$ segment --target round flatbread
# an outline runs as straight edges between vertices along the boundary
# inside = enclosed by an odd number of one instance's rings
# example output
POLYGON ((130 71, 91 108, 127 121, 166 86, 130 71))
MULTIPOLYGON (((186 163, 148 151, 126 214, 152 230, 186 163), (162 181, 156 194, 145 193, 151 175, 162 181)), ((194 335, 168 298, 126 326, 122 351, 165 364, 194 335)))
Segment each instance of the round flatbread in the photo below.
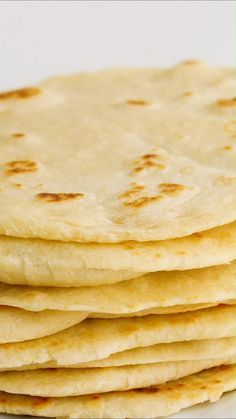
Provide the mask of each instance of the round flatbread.
POLYGON ((141 347, 146 347, 162 343, 166 343, 197 340, 214 339, 236 336, 235 318, 236 314, 236 306, 221 306, 183 313, 166 315, 152 315, 140 317, 121 319, 88 319, 80 324, 50 336, 35 340, 4 345, 0 345, 0 369, 12 369, 37 363, 42 364, 52 361, 56 362, 57 367, 75 365, 81 363, 101 360, 115 353, 141 347))
POLYGON ((75 369, 41 369, 30 371, 12 371, 0 373, 0 390, 10 393, 30 395, 42 397, 64 397, 108 392, 113 391, 119 391, 145 387, 164 383, 171 380, 176 380, 180 378, 200 371, 209 368, 232 362, 236 358, 225 357, 211 360, 184 361, 148 364, 105 368, 75 369))
POLYGON ((40 237, 44 239, 67 241, 121 242, 126 240, 147 241, 177 238, 235 221, 236 193, 235 150, 235 118, 234 109, 235 71, 212 68, 202 63, 184 64, 165 70, 154 69, 114 70, 51 79, 37 86, 0 94, 1 127, 0 132, 0 173, 1 193, 0 206, 0 234, 27 238, 40 237))
POLYGON ((136 277, 141 276, 145 273, 150 272, 170 270, 186 270, 224 264, 236 259, 236 222, 224 226, 198 233, 182 238, 164 241, 140 243, 136 242, 126 242, 117 244, 73 243, 67 243, 34 239, 22 239, 0 236, 0 281, 11 284, 21 284, 63 287, 110 284, 136 277))
POLYGON ((165 417, 175 413, 182 409, 201 403, 208 401, 214 402, 218 400, 224 392, 231 391, 236 388, 236 365, 222 365, 222 366, 203 371, 172 382, 151 387, 120 392, 114 392, 84 396, 77 396, 61 398, 47 398, 17 395, 1 392, 0 395, 0 412, 10 414, 31 415, 51 417, 66 417, 82 419, 94 417, 116 419, 119 417, 147 417, 152 418, 161 417, 165 417))
POLYGON ((79 312, 69 312, 45 310, 37 313, 23 310, 15 307, 0 306, 0 343, 8 343, 13 342, 26 341, 46 336, 51 335, 57 332, 68 328, 83 321, 87 317, 87 313, 79 312))
POLYGON ((193 310, 208 304, 216 305, 229 300, 236 300, 236 286, 235 282, 236 272, 236 260, 230 264, 201 269, 182 271, 163 271, 148 274, 142 277, 121 282, 114 284, 89 287, 66 288, 8 285, 0 282, 0 305, 6 305, 20 308, 31 311, 51 310, 72 311, 83 311, 99 315, 105 314, 116 315, 140 315, 151 312, 164 313, 166 309, 173 312, 193 310))

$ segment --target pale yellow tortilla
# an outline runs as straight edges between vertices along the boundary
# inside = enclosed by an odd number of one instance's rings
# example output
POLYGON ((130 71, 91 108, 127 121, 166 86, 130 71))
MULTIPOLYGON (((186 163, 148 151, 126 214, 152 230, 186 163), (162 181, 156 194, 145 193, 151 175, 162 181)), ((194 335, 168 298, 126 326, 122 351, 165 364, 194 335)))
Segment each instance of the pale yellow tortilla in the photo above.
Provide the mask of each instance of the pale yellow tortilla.
POLYGON ((0 234, 20 237, 70 241, 120 242, 126 240, 148 241, 169 239, 208 229, 234 221, 236 202, 235 151, 234 143, 235 127, 234 100, 235 95, 234 70, 212 68, 204 64, 198 63, 191 65, 180 65, 168 70, 150 69, 119 69, 95 73, 56 78, 31 88, 0 94, 0 112, 1 116, 0 169, 1 196, 0 203, 0 234))
POLYGON ((178 314, 162 315, 153 315, 122 319, 88 319, 80 324, 63 331, 47 337, 30 341, 0 345, 0 369, 10 368, 12 369, 33 364, 43 364, 50 361, 55 361, 58 366, 71 365, 103 359, 115 353, 139 347, 145 347, 161 343, 166 343, 197 340, 214 339, 236 336, 236 306, 219 306, 211 308, 178 314))
POLYGON ((3 344, 13 342, 26 341, 46 336, 51 335, 57 332, 68 328, 83 321, 87 317, 87 313, 81 312, 73 312, 53 311, 47 310, 39 312, 40 313, 27 311, 14 307, 0 306, 0 343, 3 344))
MULTIPOLYGON (((59 367, 68 368, 93 368, 116 367, 127 365, 136 365, 168 362, 202 360, 236 356, 236 337, 229 337, 231 338, 212 339, 193 341, 174 342, 165 344, 160 344, 144 347, 136 348, 122 352, 116 353, 104 359, 72 365, 62 365, 59 367)), ((50 361, 43 364, 39 364, 35 363, 17 368, 15 366, 12 370, 29 370, 49 368, 55 368, 58 366, 56 361, 50 361)), ((3 367, 1 371, 5 370, 3 367)))
POLYGON ((156 386, 151 387, 120 392, 115 392, 100 394, 59 398, 45 398, 19 395, 15 395, 3 392, 0 393, 0 412, 11 414, 31 415, 51 417, 67 417, 73 419, 86 419, 96 418, 105 419, 109 418, 114 419, 135 418, 147 418, 155 419, 158 417, 165 417, 175 413, 182 409, 207 401, 216 402, 224 392, 231 391, 236 388, 236 365, 223 365, 185 377, 181 379, 156 386))
MULTIPOLYGON (((203 304, 183 305, 179 305, 167 307, 160 307, 147 309, 132 313, 127 313, 123 314, 123 313, 118 314, 102 313, 88 313, 88 318, 108 319, 119 318, 123 318, 136 317, 136 316, 140 317, 152 314, 161 315, 178 313, 182 313, 191 311, 195 311, 201 309, 217 306, 219 304, 215 303, 210 303, 208 304, 203 304)), ((228 301, 223 301, 222 304, 236 304, 236 300, 226 300, 228 301)))
POLYGON ((171 362, 142 365, 125 366, 105 368, 75 369, 40 369, 32 371, 9 371, 0 373, 0 391, 3 391, 16 394, 22 394, 43 397, 62 397, 83 395, 97 393, 104 393, 112 391, 121 391, 136 388, 148 387, 152 385, 161 384, 171 380, 176 380, 180 378, 200 371, 204 369, 235 362, 235 357, 224 358, 220 358, 192 361, 171 362))
POLYGON ((90 287, 64 288, 8 285, 0 282, 0 305, 6 305, 13 306, 32 311, 38 311, 42 310, 85 311, 92 313, 127 314, 151 312, 155 308, 154 312, 161 313, 161 308, 170 308, 175 306, 174 312, 183 311, 184 307, 180 306, 191 306, 198 308, 205 304, 214 305, 230 300, 236 300, 236 263, 234 260, 231 264, 201 269, 183 271, 157 272, 149 274, 139 278, 129 280, 114 284, 90 287))
POLYGON ((224 226, 182 238, 164 241, 140 243, 136 242, 128 242, 116 244, 100 244, 66 243, 42 240, 26 240, 0 236, 0 278, 3 283, 65 287, 110 284, 140 276, 148 272, 171 270, 186 270, 224 264, 236 259, 236 222, 224 226))

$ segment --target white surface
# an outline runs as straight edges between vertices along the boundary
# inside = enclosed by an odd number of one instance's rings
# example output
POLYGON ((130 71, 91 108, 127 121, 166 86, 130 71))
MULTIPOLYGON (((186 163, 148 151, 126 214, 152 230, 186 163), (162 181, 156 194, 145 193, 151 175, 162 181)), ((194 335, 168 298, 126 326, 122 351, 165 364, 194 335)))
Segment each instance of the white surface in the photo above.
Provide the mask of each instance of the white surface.
MULTIPOLYGON (((234 46, 234 1, 207 1, 96 1, 0 1, 0 89, 3 90, 34 82, 54 74, 73 72, 81 70, 90 70, 114 66, 167 66, 188 58, 202 59, 216 65, 235 65, 234 46)), ((230 394, 214 405, 205 405, 189 409, 173 417, 178 418, 236 418, 236 395, 230 394)))
POLYGON ((6 1, 0 0, 0 90, 34 82, 53 74, 72 72, 115 66, 167 66, 188 58, 197 58, 205 60, 217 65, 233 65, 235 61, 234 26, 234 1, 221 0, 211 1, 166 1, 96 1, 6 1))

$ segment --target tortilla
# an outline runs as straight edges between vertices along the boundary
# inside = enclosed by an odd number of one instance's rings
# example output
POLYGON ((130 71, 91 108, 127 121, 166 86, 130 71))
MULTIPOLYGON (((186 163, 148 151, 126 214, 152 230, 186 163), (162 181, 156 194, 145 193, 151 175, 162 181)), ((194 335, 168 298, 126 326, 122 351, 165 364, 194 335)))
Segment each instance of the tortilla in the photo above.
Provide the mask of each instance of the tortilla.
POLYGON ((79 312, 69 312, 45 310, 38 313, 22 310, 18 308, 4 306, 0 306, 0 343, 4 343, 24 341, 46 336, 51 335, 57 332, 68 328, 83 321, 87 317, 87 313, 79 312))
POLYGON ((167 308, 169 312, 173 306, 172 312, 184 311, 201 308, 203 304, 215 305, 230 300, 236 300, 236 260, 230 264, 202 269, 184 271, 156 272, 137 278, 114 284, 89 287, 67 288, 20 286, 0 283, 0 305, 8 305, 32 311, 48 310, 77 311, 84 311, 92 313, 97 313, 99 317, 103 313, 116 314, 136 314, 140 315, 150 312, 162 313, 161 308, 167 308))
POLYGON ((213 360, 186 361, 139 365, 103 368, 77 369, 49 369, 29 371, 9 371, 0 373, 0 391, 3 391, 16 394, 22 394, 43 397, 63 397, 126 390, 160 384, 186 376, 200 371, 204 369, 235 362, 235 357, 233 358, 216 358, 213 360))
POLYGON ((236 388, 236 365, 222 365, 222 366, 203 371, 199 373, 185 377, 181 379, 156 386, 141 389, 84 396, 79 396, 60 398, 45 398, 19 395, 15 395, 3 392, 0 393, 0 412, 11 414, 33 415, 51 417, 67 417, 73 419, 97 418, 104 419, 109 418, 113 419, 136 418, 149 418, 154 419, 158 417, 165 417, 175 413, 182 409, 207 401, 216 402, 224 392, 231 391, 236 388))
MULTIPOLYGON (((121 352, 116 353, 104 359, 72 365, 62 365, 59 367, 68 368, 93 368, 116 367, 127 365, 135 365, 182 361, 188 361, 220 358, 225 357, 236 357, 236 337, 229 337, 231 338, 212 339, 193 341, 176 342, 164 344, 159 344, 151 346, 137 348, 121 352)), ((43 364, 39 364, 35 363, 17 368, 13 368, 13 370, 29 370, 49 368, 56 368, 57 364, 56 361, 50 361, 43 364)), ((1 369, 1 371, 8 370, 10 369, 1 369)))
MULTIPOLYGON (((165 314, 182 313, 190 311, 194 311, 205 308, 213 307, 219 305, 216 303, 210 303, 208 304, 203 304, 183 305, 179 305, 167 307, 160 307, 147 309, 132 313, 127 313, 123 314, 123 313, 118 314, 102 313, 88 313, 88 318, 108 319, 119 318, 136 317, 136 316, 140 317, 145 316, 151 314, 161 315, 165 314)), ((236 300, 226 300, 228 301, 223 301, 222 304, 236 304, 236 300)))
POLYGON ((0 369, 10 368, 12 369, 33 364, 42 364, 54 360, 58 366, 71 365, 98 360, 106 358, 112 354, 130 349, 164 343, 208 339, 215 339, 236 336, 236 306, 222 306, 184 313, 165 315, 151 315, 142 317, 110 319, 88 319, 80 324, 63 331, 47 337, 30 341, 0 345, 0 369))
MULTIPOLYGON (((111 356, 105 359, 101 360, 77 364, 77 368, 90 368, 113 367, 124 365, 133 365, 162 362, 185 361, 193 360, 212 359, 220 357, 228 357, 235 356, 236 352, 236 337, 231 337, 229 338, 200 340, 198 341, 192 341, 176 342, 165 344, 159 344, 151 346, 137 348, 111 355, 111 356)), ((46 365, 49 367, 50 363, 46 365)))
POLYGON ((1 281, 6 283, 64 287, 69 286, 79 286, 109 284, 140 276, 147 272, 171 270, 186 270, 224 264, 236 259, 236 222, 234 223, 179 239, 155 242, 140 243, 134 242, 128 242, 117 244, 87 244, 65 243, 52 241, 19 239, 0 236, 0 263, 1 281), (122 274, 122 270, 127 271, 122 274))
POLYGON ((127 69, 115 70, 57 78, 45 82, 37 86, 0 94, 1 117, 0 168, 1 195, 0 204, 0 234, 12 236, 67 241, 107 242, 165 240, 212 228, 235 221, 236 194, 235 157, 234 142, 235 128, 233 91, 235 74, 233 70, 215 69, 201 64, 181 65, 168 70, 144 69, 131 70, 127 69))

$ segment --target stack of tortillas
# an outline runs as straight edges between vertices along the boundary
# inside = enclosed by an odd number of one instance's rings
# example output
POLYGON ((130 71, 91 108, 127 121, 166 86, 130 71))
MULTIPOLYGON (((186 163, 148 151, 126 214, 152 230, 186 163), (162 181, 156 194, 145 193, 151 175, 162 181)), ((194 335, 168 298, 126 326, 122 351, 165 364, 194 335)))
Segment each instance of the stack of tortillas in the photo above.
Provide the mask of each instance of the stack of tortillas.
POLYGON ((53 417, 86 418, 154 418, 171 415, 181 409, 206 401, 217 401, 222 393, 236 389, 236 190, 236 158, 235 71, 212 68, 201 62, 188 61, 168 70, 144 69, 112 70, 52 79, 38 86, 0 94, 0 388, 0 412, 4 413, 53 417))

